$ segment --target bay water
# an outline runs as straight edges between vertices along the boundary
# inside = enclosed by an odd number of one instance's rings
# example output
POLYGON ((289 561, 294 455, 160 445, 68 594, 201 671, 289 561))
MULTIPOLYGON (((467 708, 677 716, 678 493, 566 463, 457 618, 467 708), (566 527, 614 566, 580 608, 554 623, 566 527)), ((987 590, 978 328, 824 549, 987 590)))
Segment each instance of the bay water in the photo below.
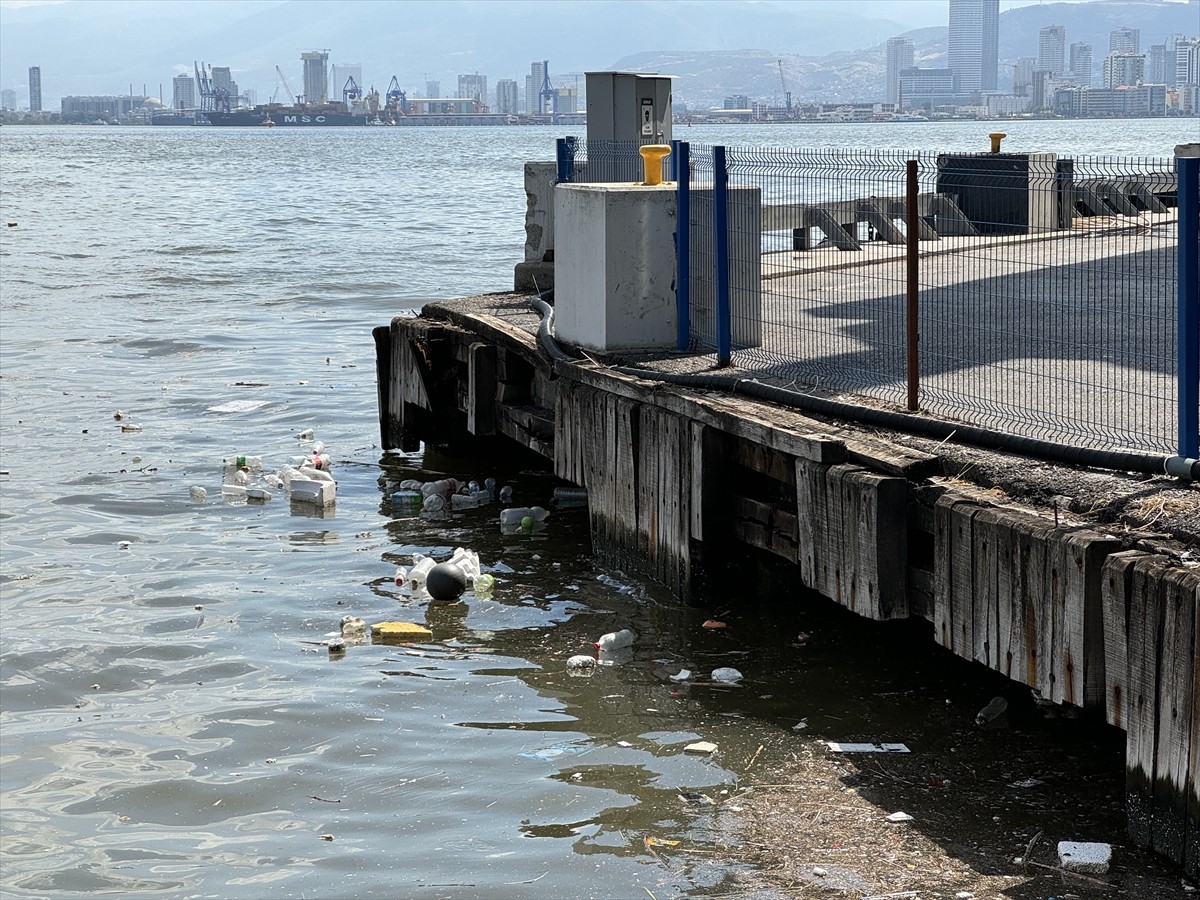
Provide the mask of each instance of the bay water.
MULTIPOLYGON (((553 159, 557 128, 188 129, 3 127, 0 141, 0 895, 13 897, 138 896, 237 897, 669 897, 729 893, 746 873, 714 854, 664 867, 646 837, 713 847, 733 828, 723 807, 695 803, 736 789, 751 757, 767 768, 800 745, 823 739, 907 740, 917 744, 950 699, 967 724, 991 690, 960 677, 952 684, 882 647, 890 639, 798 592, 790 603, 766 605, 752 584, 700 611, 682 608, 655 586, 596 565, 582 508, 554 509, 544 530, 502 535, 496 505, 434 517, 392 508, 387 487, 406 477, 498 478, 522 505, 549 505, 556 482, 546 472, 380 451, 371 328, 426 301, 507 289, 524 248, 523 162, 553 159), (320 516, 276 497, 264 505, 222 501, 223 458, 258 453, 272 469, 311 447, 294 436, 308 427, 329 447, 338 483, 336 508, 320 516), (458 545, 474 549, 497 582, 492 595, 434 607, 393 584, 393 570, 420 551, 443 559, 458 545), (322 643, 344 615, 425 623, 433 638, 411 646, 362 645, 332 657, 322 643), (640 636, 628 661, 574 678, 564 664, 603 633, 625 626, 640 636), (715 667, 741 669, 740 685, 710 684, 715 667), (714 757, 682 752, 701 738, 719 745, 714 757), (726 630, 701 627, 715 609, 726 613, 726 630), (879 702, 899 678, 903 700, 879 702)), ((675 137, 713 144, 984 149, 989 130, 1009 132, 1005 149, 1168 156, 1195 121, 1134 122, 925 123, 864 126, 678 127, 675 137)))

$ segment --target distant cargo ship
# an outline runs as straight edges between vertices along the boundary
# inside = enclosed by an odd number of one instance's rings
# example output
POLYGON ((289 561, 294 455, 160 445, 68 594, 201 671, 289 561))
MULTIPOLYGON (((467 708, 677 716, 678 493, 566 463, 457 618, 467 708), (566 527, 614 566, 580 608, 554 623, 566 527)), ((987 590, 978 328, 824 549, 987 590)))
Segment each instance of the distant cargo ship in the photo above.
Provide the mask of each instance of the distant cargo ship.
POLYGON ((362 126, 368 124, 369 117, 365 110, 361 112, 348 110, 345 104, 328 103, 297 106, 289 106, 278 104, 265 104, 246 109, 237 109, 230 111, 208 111, 201 114, 214 126, 267 126, 297 127, 362 126))

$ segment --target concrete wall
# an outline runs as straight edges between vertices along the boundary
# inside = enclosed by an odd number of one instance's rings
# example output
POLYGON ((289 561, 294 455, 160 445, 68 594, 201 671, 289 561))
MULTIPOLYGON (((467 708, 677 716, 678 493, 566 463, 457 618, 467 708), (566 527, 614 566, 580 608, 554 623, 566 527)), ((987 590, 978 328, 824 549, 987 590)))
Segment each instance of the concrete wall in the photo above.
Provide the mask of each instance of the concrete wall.
POLYGON ((677 338, 675 232, 676 225, 675 190, 673 185, 648 186, 631 184, 561 184, 554 187, 556 239, 555 333, 560 342, 603 352, 621 349, 674 347, 677 338))

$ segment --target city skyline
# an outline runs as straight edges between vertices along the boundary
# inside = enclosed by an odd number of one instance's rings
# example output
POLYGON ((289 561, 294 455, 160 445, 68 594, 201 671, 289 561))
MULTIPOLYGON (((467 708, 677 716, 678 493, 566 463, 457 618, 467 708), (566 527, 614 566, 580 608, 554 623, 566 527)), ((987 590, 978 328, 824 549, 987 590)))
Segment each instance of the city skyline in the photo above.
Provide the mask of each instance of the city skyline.
MULTIPOLYGON (((1163 26, 1151 27, 1145 37, 1137 19, 1100 33, 1087 33, 1088 41, 1079 41, 1079 19, 1070 33, 1062 25, 1043 24, 1036 47, 1026 42, 1014 48, 1012 25, 1006 29, 1007 55, 1003 66, 998 66, 998 23, 1005 0, 946 0, 946 23, 938 28, 946 38, 925 31, 914 45, 911 38, 887 37, 885 45, 858 54, 870 58, 878 52, 878 70, 878 83, 867 80, 854 97, 814 97, 811 91, 795 90, 795 99, 815 99, 896 102, 900 71, 911 65, 923 81, 928 103, 943 94, 955 94, 959 101, 975 92, 1020 94, 1035 70, 1049 71, 1054 78, 1082 74, 1085 86, 1101 74, 1105 46, 1144 47, 1148 59, 1142 67, 1143 77, 1152 73, 1161 76, 1178 68, 1172 44, 1178 31, 1163 40, 1163 26), (1092 45, 1099 45, 1099 56, 1094 69, 1090 58, 1092 45), (1071 44, 1071 67, 1065 64, 1065 44, 1071 44), (1013 49, 1038 58, 1013 58, 1013 49), (936 70, 940 58, 944 69, 936 70)), ((443 81, 426 77, 419 87, 405 86, 408 96, 451 97, 474 99, 476 106, 508 111, 513 107, 513 86, 515 81, 518 113, 537 113, 538 99, 547 86, 560 98, 555 105, 561 111, 572 111, 578 100, 582 73, 553 71, 551 84, 544 84, 546 59, 524 62, 525 73, 507 71, 501 75, 476 69, 457 72, 443 81), (488 85, 495 84, 497 92, 489 92, 488 85)), ((341 100, 346 87, 355 87, 360 97, 376 84, 365 62, 342 62, 351 55, 300 47, 291 57, 299 61, 303 72, 297 79, 294 62, 276 69, 280 76, 272 91, 262 92, 246 85, 239 70, 229 65, 202 67, 200 74, 210 73, 212 84, 231 98, 250 106, 258 99, 292 100, 286 72, 291 70, 293 84, 304 86, 294 94, 310 99, 341 100)), ((771 61, 771 80, 793 94, 786 81, 801 59, 793 56, 771 61)), ((731 85, 736 93, 746 93, 752 105, 782 101, 778 87, 765 94, 751 83, 731 85)), ((698 102, 688 96, 686 73, 675 84, 684 104, 722 106, 722 96, 698 102)), ((1162 10, 1165 3, 1095 4, 1094 9, 1162 10)), ((1088 4, 1056 3, 1036 6, 1036 12, 1054 21, 1055 11, 1079 9, 1088 4)), ((155 93, 132 83, 119 93, 124 96, 155 93)), ((159 98, 179 109, 179 100, 159 86, 159 98)), ((82 91, 72 97, 102 94, 82 91)), ((1031 17, 1024 16, 1026 33, 1031 17)), ((189 75, 192 64, 179 74, 189 75)), ((51 111, 59 104, 44 103, 51 111)), ((1185 4, 1170 4, 1181 10, 1185 4)))

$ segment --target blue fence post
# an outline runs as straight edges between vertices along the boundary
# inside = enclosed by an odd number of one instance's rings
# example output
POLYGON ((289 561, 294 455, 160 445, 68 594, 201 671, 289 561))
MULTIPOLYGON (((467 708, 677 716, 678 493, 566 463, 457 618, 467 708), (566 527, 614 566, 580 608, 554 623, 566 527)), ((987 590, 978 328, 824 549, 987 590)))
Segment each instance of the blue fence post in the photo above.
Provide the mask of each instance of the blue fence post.
POLYGON ((574 162, 577 140, 576 136, 568 136, 556 140, 557 183, 568 183, 572 181, 574 173, 574 162))
POLYGON ((671 158, 674 179, 677 183, 676 212, 676 252, 677 258, 676 287, 677 313, 677 350, 686 350, 690 342, 690 174, 689 143, 673 139, 673 150, 671 158))
POLYGON ((1178 266, 1178 454, 1185 459, 1200 459, 1200 259, 1200 156, 1177 156, 1178 266))
POLYGON ((725 367, 731 364, 731 314, 729 272, 728 209, 728 173, 726 161, 726 147, 714 145, 713 152, 714 171, 713 242, 715 261, 717 367, 725 367))

